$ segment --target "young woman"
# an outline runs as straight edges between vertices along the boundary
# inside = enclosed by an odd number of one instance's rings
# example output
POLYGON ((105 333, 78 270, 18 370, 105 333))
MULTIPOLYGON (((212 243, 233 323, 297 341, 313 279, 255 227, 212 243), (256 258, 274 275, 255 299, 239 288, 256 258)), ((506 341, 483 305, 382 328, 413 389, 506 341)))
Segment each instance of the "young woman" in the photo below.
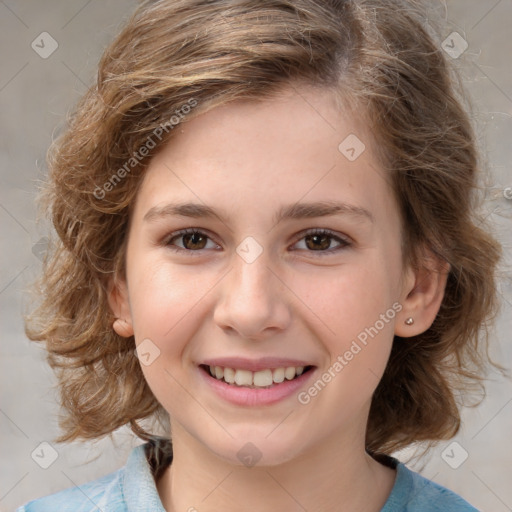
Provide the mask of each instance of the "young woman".
POLYGON ((128 423, 145 444, 135 448, 124 468, 88 484, 33 501, 18 510, 197 511, 458 511, 476 510, 460 497, 408 469, 390 454, 417 441, 451 439, 460 428, 457 394, 478 383, 487 359, 481 329, 496 307, 494 273, 499 254, 498 244, 484 231, 471 206, 479 169, 473 134, 441 49, 434 43, 411 2, 395 0, 261 0, 162 0, 143 2, 100 61, 97 84, 81 101, 67 131, 53 146, 46 196, 59 240, 42 277, 45 300, 28 325, 30 338, 47 343, 50 364, 57 370, 66 416, 60 441, 99 438, 128 423), (137 420, 154 416, 170 420, 165 437, 142 429, 137 420))

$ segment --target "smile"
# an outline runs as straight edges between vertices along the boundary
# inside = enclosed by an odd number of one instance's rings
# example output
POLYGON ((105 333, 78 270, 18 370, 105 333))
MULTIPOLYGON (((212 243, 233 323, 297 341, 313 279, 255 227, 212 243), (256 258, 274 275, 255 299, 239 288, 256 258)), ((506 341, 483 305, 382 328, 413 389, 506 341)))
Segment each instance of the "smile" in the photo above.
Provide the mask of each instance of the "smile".
POLYGON ((280 360, 265 361, 249 362, 236 359, 224 360, 211 361, 198 365, 199 375, 204 383, 212 392, 223 400, 239 406, 246 406, 250 407, 270 405, 295 396, 316 373, 316 366, 304 364, 295 366, 298 362, 280 360))

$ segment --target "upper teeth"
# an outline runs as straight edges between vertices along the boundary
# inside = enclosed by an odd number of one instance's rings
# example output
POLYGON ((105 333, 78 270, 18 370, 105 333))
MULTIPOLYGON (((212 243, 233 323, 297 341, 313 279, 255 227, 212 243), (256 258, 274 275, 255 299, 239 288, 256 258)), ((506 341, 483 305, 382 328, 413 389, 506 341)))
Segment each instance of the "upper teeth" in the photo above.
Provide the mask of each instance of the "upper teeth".
POLYGON ((267 369, 255 372, 246 370, 227 368, 216 366, 209 366, 210 374, 217 379, 222 380, 230 384, 236 383, 239 386, 246 386, 265 387, 270 386, 274 383, 282 383, 285 379, 290 380, 303 373, 304 367, 285 367, 273 369, 267 369))

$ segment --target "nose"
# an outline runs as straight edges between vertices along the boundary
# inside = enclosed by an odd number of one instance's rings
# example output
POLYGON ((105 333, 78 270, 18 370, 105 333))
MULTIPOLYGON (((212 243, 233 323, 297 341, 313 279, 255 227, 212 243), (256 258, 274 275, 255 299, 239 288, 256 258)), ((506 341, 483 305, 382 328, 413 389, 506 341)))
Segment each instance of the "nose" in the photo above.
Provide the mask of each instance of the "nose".
POLYGON ((291 318, 289 298, 290 294, 286 285, 271 267, 265 253, 249 264, 235 253, 233 267, 221 282, 220 297, 214 310, 214 322, 221 328, 227 332, 242 338, 254 340, 261 340, 275 335, 285 330, 290 323, 291 318))

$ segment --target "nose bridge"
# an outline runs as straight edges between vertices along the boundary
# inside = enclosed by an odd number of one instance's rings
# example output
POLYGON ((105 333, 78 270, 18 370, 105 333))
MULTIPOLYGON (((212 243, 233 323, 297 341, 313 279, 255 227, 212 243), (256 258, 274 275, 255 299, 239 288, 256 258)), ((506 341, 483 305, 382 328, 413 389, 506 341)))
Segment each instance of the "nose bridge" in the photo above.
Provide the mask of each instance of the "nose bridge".
POLYGON ((290 319, 282 284, 270 268, 270 263, 267 255, 264 251, 254 259, 244 257, 244 253, 234 255, 232 269, 224 281, 220 298, 217 304, 214 317, 217 324, 223 328, 229 328, 237 331, 240 336, 253 338, 261 336, 266 332, 284 329, 290 319))
POLYGON ((260 314, 264 311, 269 310, 273 301, 273 295, 271 291, 276 288, 275 277, 270 270, 267 254, 264 252, 252 261, 246 259, 242 256, 236 255, 233 259, 233 267, 232 275, 229 282, 229 298, 232 303, 230 307, 239 308, 242 310, 251 306, 255 308, 260 314))
POLYGON ((234 274, 233 283, 236 293, 249 299, 254 299, 265 298, 264 295, 268 293, 271 285, 270 281, 273 276, 269 268, 269 263, 266 256, 262 254, 253 261, 248 261, 241 257, 236 258, 234 264, 234 274))

